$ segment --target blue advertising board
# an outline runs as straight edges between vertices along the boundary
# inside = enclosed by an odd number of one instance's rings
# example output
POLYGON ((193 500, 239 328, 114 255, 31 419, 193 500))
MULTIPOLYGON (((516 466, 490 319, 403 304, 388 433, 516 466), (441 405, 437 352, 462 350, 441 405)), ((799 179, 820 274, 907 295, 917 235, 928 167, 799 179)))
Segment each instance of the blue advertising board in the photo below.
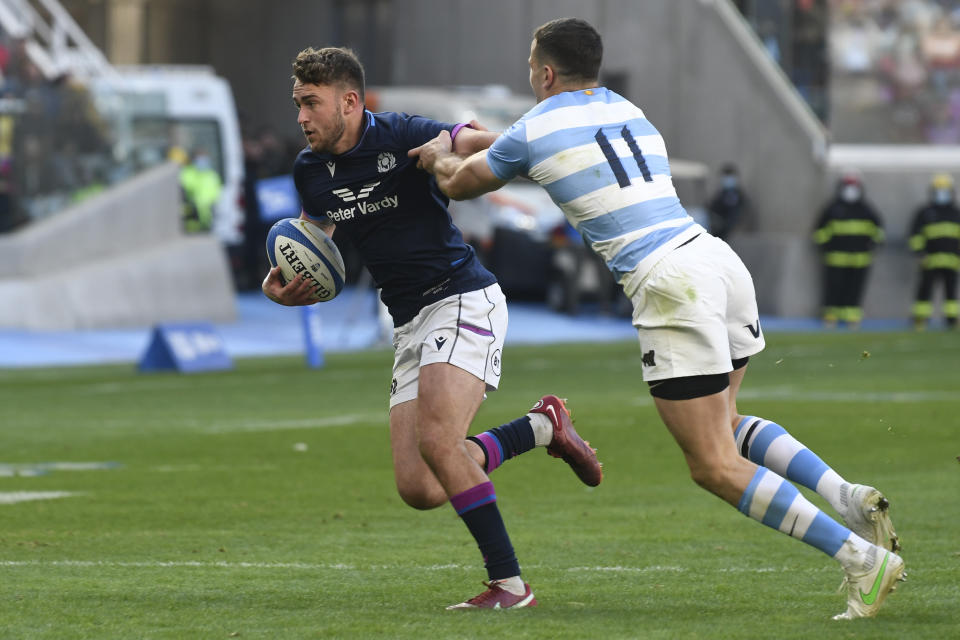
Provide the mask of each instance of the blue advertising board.
POLYGON ((175 370, 184 373, 191 373, 203 371, 233 369, 233 362, 225 350, 223 342, 216 330, 210 323, 158 324, 153 330, 148 348, 141 359, 139 366, 139 371, 175 370))
POLYGON ((259 208, 261 221, 266 224, 271 224, 281 219, 288 218, 299 218, 301 211, 301 203, 295 187, 292 175, 284 175, 256 181, 256 195, 259 208))

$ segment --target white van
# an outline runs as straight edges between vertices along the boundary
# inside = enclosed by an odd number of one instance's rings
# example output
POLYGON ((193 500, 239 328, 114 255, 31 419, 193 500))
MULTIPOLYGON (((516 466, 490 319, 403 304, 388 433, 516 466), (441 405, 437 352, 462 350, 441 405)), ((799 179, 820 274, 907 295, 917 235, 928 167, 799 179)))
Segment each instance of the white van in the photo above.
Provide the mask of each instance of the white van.
POLYGON ((173 159, 182 160, 200 148, 207 151, 223 182, 223 190, 214 210, 213 231, 227 246, 242 243, 244 216, 242 206, 243 184, 243 149, 237 111, 230 85, 209 66, 177 65, 157 65, 153 66, 116 66, 117 75, 92 80, 91 88, 101 109, 110 116, 112 125, 116 127, 115 154, 140 169, 173 159))

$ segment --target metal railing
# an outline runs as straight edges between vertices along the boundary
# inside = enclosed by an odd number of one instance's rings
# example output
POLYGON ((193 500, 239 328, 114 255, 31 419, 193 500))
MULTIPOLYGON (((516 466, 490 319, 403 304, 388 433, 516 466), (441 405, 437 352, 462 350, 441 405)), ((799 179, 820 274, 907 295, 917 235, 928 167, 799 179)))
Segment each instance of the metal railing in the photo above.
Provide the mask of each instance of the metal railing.
POLYGON ((799 93, 793 83, 780 66, 771 59, 756 33, 731 0, 699 0, 702 4, 713 7, 716 13, 734 36, 744 53, 775 94, 783 107, 799 125, 810 139, 812 152, 819 159, 825 159, 829 137, 827 130, 808 104, 799 93))
POLYGON ((57 0, 0 0, 0 27, 12 37, 25 40, 27 51, 32 61, 47 79, 66 73, 78 77, 91 77, 113 75, 115 71, 100 50, 93 44, 75 21, 57 0))

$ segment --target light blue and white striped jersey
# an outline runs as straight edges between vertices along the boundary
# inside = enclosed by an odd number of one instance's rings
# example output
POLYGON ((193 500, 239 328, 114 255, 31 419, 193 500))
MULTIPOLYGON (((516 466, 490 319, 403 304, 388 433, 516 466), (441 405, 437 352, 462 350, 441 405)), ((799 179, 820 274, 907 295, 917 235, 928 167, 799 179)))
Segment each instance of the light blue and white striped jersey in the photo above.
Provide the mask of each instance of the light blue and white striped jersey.
POLYGON ((523 174, 543 186, 572 224, 602 258, 630 296, 650 269, 664 255, 705 230, 690 217, 681 205, 673 185, 664 140, 639 108, 621 96, 603 87, 554 95, 539 103, 498 138, 488 151, 487 163, 499 179, 506 181, 523 174))

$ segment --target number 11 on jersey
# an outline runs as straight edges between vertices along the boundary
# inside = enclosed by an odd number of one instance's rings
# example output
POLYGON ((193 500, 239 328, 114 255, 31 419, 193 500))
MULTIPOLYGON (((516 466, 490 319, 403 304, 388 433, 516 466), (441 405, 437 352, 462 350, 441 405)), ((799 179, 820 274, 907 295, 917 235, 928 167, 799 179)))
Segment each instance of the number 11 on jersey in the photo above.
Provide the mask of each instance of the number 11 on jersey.
MULTIPOLYGON (((597 131, 595 138, 617 179, 620 189, 631 185, 631 181, 621 161, 602 128, 597 131)), ((628 127, 625 124, 619 133, 626 143, 634 158, 645 182, 652 182, 653 178, 641 151, 636 141, 628 127)))

